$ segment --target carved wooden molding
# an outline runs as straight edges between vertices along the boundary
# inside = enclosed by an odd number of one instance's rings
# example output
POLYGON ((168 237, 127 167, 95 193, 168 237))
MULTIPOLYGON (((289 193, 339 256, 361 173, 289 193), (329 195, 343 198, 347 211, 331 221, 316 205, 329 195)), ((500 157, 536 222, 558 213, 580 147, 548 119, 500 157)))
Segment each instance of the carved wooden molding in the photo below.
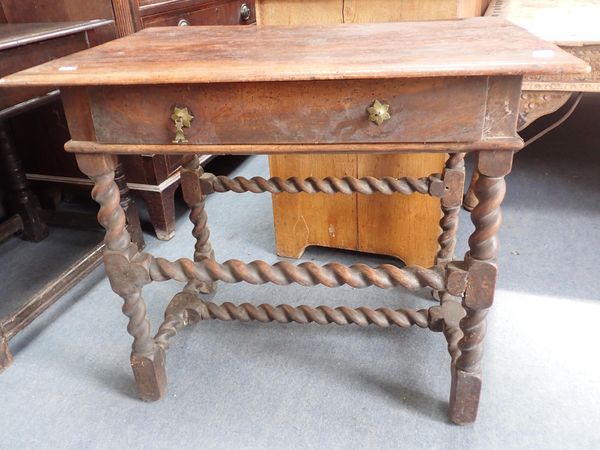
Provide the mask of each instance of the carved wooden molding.
POLYGON ((538 75, 525 77, 523 85, 523 90, 550 91, 592 92, 600 92, 600 45, 590 45, 592 46, 572 47, 560 47, 562 48, 575 56, 589 63, 592 69, 590 73, 586 74, 547 76, 542 76, 538 75))
POLYGON ((519 115, 518 130, 520 131, 542 116, 553 113, 563 106, 568 100, 572 94, 569 92, 543 91, 523 91, 521 95, 521 99, 519 115))

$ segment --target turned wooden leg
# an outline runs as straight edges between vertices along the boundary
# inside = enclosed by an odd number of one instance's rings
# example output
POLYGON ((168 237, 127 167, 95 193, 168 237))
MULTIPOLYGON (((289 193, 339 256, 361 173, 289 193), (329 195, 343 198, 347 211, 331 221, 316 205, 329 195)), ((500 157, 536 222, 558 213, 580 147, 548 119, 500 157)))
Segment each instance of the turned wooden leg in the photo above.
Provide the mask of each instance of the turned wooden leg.
POLYGON ((117 163, 115 167, 115 178, 114 180, 119 190, 120 199, 120 203, 126 215, 127 226, 127 230, 131 236, 131 240, 136 243, 139 250, 144 248, 145 244, 137 207, 133 198, 132 197, 127 185, 123 168, 122 163, 117 163))
POLYGON ((107 274, 113 290, 124 299, 123 312, 129 319, 127 330, 133 338, 131 361, 140 399, 148 401, 157 400, 164 396, 166 389, 165 356, 163 349, 156 344, 151 334, 151 325, 146 315, 146 306, 141 295, 142 287, 150 282, 150 275, 149 271, 150 257, 139 252, 136 244, 131 241, 130 235, 126 228, 126 215, 120 204, 119 190, 114 180, 115 160, 113 156, 93 154, 85 155, 77 154, 77 161, 81 170, 95 182, 91 197, 99 204, 98 221, 106 229, 104 261, 107 274))
POLYGON ((456 236, 458 228, 460 208, 463 196, 465 175, 464 168, 464 153, 455 153, 450 155, 446 163, 444 174, 444 181, 446 192, 441 201, 442 207, 442 217, 440 221, 440 227, 442 231, 438 239, 439 249, 436 258, 436 264, 442 264, 447 263, 453 260, 456 243, 456 236))
MULTIPOLYGON (((465 172, 464 165, 464 153, 452 153, 446 162, 443 176, 445 192, 441 199, 442 217, 440 221, 440 225, 441 233, 438 239, 439 248, 436 257, 436 264, 446 264, 450 262, 454 259, 454 252, 456 244, 456 235, 458 230, 460 209, 464 187, 465 172)), ((443 296, 443 292, 432 290, 432 297, 440 302, 443 296)))
POLYGON ((474 209, 478 202, 474 189, 476 184, 479 177, 479 173, 474 169, 471 179, 469 187, 466 194, 464 198, 463 205, 464 209, 468 211, 472 211, 474 209))
POLYGON ((21 217, 23 225, 23 239, 33 241, 40 241, 48 236, 48 229, 45 223, 40 219, 40 206, 37 197, 31 192, 11 137, 10 136, 5 122, 0 119, 0 167, 4 172, 5 181, 8 192, 8 199, 12 210, 21 217))
POLYGON ((176 223, 174 194, 180 183, 174 183, 161 192, 138 191, 139 195, 143 198, 149 213, 150 219, 158 239, 163 240, 169 240, 173 238, 175 234, 175 227, 176 223))
MULTIPOLYGON (((184 200, 191 211, 189 217, 194 226, 192 234, 196 240, 194 255, 194 261, 198 262, 208 258, 215 260, 215 255, 209 240, 210 232, 207 223, 208 218, 205 209, 205 198, 200 181, 200 177, 205 173, 199 162, 199 158, 196 156, 181 169, 181 182, 184 200)), ((204 294, 216 291, 216 282, 210 283, 200 283, 196 285, 197 289, 204 294)))
POLYGON ((500 206, 505 194, 506 185, 503 177, 510 172, 512 163, 512 152, 480 152, 478 156, 477 170, 479 174, 474 190, 478 203, 471 215, 475 230, 469 239, 470 250, 466 257, 468 272, 468 281, 466 291, 461 303, 467 315, 458 323, 463 335, 458 344, 459 355, 452 367, 452 381, 450 399, 450 419, 457 424, 467 424, 475 421, 478 408, 481 386, 481 362, 483 351, 483 344, 486 328, 486 315, 493 302, 497 272, 496 257, 498 245, 497 234, 502 218, 500 206))

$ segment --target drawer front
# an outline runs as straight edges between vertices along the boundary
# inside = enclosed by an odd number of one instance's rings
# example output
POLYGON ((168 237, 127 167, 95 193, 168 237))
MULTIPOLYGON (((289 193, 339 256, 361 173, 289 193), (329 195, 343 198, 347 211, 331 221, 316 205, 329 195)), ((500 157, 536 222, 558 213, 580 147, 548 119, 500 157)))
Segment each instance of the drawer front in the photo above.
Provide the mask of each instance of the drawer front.
POLYGON ((208 85, 174 86, 107 87, 91 89, 90 96, 97 139, 102 143, 135 144, 169 144, 175 139, 175 125, 171 116, 174 107, 187 107, 194 117, 189 126, 182 129, 189 144, 253 144, 450 142, 469 142, 481 140, 482 134, 488 83, 486 77, 475 78, 441 78, 394 80, 372 80, 214 84, 208 85), (368 109, 376 100, 388 105, 390 117, 379 126, 370 120, 368 109))
POLYGON ((181 9, 176 11, 170 11, 159 14, 140 17, 144 28, 160 26, 167 26, 188 25, 192 26, 211 25, 225 25, 248 24, 254 23, 256 19, 255 14, 254 0, 229 0, 218 2, 211 2, 208 4, 203 4, 190 8, 181 9))

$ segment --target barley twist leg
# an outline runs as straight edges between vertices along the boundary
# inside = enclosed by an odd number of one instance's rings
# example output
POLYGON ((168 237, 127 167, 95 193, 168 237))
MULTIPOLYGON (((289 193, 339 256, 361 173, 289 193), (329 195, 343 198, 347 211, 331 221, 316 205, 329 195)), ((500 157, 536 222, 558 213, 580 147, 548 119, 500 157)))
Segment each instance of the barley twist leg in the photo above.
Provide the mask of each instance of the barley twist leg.
MULTIPOLYGON (((199 159, 195 154, 193 159, 182 168, 181 177, 182 188, 184 199, 190 210, 189 220, 194 224, 192 235, 196 239, 194 255, 194 261, 198 262, 207 259, 215 259, 214 251, 209 240, 210 232, 207 224, 208 218, 205 208, 205 199, 200 182, 200 178, 205 172, 200 164, 199 159)), ((216 282, 202 282, 200 283, 195 283, 195 287, 199 292, 206 293, 210 293, 216 291, 216 282)))
MULTIPOLYGON (((459 222, 460 203, 456 201, 450 201, 446 198, 446 201, 442 200, 442 218, 440 221, 440 227, 442 231, 438 239, 439 247, 437 255, 437 264, 441 264, 449 262, 453 260, 456 243, 456 238, 459 222)), ((446 171, 446 176, 452 171, 457 171, 462 172, 463 179, 448 187, 458 191, 456 192, 448 193, 446 197, 462 198, 462 194, 464 185, 464 153, 455 153, 450 155, 445 167, 446 171)))
POLYGON ((498 244, 497 233, 501 224, 502 218, 500 206, 505 194, 506 187, 504 178, 510 171, 512 163, 512 153, 479 152, 477 169, 478 175, 474 190, 478 202, 471 215, 475 230, 469 238, 470 251, 466 256, 468 267, 468 280, 467 289, 462 300, 462 305, 466 314, 458 324, 463 335, 458 344, 459 355, 453 364, 452 371, 452 382, 450 398, 450 419, 458 424, 466 424, 474 422, 477 414, 481 385, 481 362, 483 351, 483 342, 486 330, 486 315, 493 302, 497 272, 496 259, 498 244))
POLYGON ((131 242, 131 238, 126 228, 126 215, 120 203, 119 190, 114 180, 115 159, 106 155, 89 154, 91 155, 76 155, 80 169, 95 182, 91 197, 99 204, 98 221, 106 229, 104 261, 107 273, 112 289, 125 300, 122 311, 129 319, 127 330, 133 338, 131 363, 140 398, 147 401, 157 400, 164 395, 166 388, 166 379, 163 349, 156 345, 151 334, 151 325, 146 314, 146 308, 141 292, 144 285, 150 282, 149 269, 150 258, 138 252, 137 245, 131 242))
MULTIPOLYGON (((456 239, 459 223, 459 215, 464 187, 465 168, 464 161, 465 153, 452 153, 446 162, 443 176, 444 182, 445 192, 441 199, 442 217, 439 224, 440 224, 441 233, 438 239, 439 247, 436 257, 436 264, 441 265, 446 264, 453 261, 456 243, 456 239)), ((432 290, 432 297, 440 302, 444 294, 443 291, 432 290)))

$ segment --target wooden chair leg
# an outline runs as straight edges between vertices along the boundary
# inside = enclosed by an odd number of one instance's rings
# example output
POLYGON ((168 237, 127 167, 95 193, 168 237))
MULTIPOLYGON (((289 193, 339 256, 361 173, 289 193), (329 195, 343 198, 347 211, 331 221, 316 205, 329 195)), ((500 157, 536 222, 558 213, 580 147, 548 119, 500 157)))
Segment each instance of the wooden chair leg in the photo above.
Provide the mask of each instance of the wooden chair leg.
POLYGON ((151 333, 151 325, 146 314, 146 306, 141 294, 142 287, 151 282, 149 268, 150 261, 149 256, 139 252, 137 245, 133 243, 127 230, 125 213, 119 201, 119 190, 114 180, 116 161, 112 156, 95 154, 85 155, 77 154, 77 161, 81 170, 95 182, 91 195, 99 204, 98 221, 106 230, 104 260, 106 271, 113 291, 123 298, 124 302, 122 310, 129 320, 127 330, 133 338, 132 351, 130 359, 140 398, 146 401, 153 401, 162 398, 166 392, 165 351, 157 345, 151 333))
POLYGON ((456 243, 456 237, 458 229, 460 208, 462 200, 464 188, 464 153, 455 153, 450 155, 445 166, 444 177, 448 190, 442 199, 442 217, 440 221, 440 227, 442 231, 438 239, 439 249, 436 258, 436 264, 448 263, 454 259, 454 254, 456 243))
POLYGON ((500 206, 505 194, 506 187, 504 178, 510 171, 512 164, 512 153, 481 152, 478 156, 477 172, 478 176, 474 189, 478 202, 471 215, 475 230, 469 239, 470 250, 466 257, 468 272, 468 281, 466 291, 461 303, 467 315, 458 323, 463 336, 458 343, 460 354, 453 364, 449 414, 452 421, 458 424, 469 424, 476 420, 481 387, 481 363, 486 326, 486 316, 493 302, 497 274, 496 255, 498 245, 497 234, 502 218, 500 206))
MULTIPOLYGON (((456 239, 459 223, 459 215, 464 189, 465 167, 464 161, 465 153, 454 153, 449 155, 445 165, 444 174, 444 180, 447 190, 441 201, 442 217, 439 223, 441 232, 438 238, 439 247, 436 256, 436 264, 446 264, 454 260, 454 256, 456 243, 456 239)), ((433 299, 440 302, 443 296, 443 292, 432 290, 433 299)))
POLYGON ((145 243, 138 212, 137 206, 128 188, 125 177, 123 167, 121 163, 117 163, 115 167, 115 183, 119 189, 120 199, 120 203, 125 213, 127 221, 127 230, 129 233, 133 242, 137 244, 139 251, 145 247, 145 243))
POLYGON ((8 198, 14 213, 18 214, 21 217, 23 225, 23 239, 37 242, 42 240, 49 235, 47 226, 40 217, 40 206, 37 198, 31 191, 23 170, 11 137, 5 122, 0 119, 0 166, 3 170, 7 189, 9 193, 8 198))
MULTIPOLYGON (((181 181, 184 200, 190 209, 190 213, 189 217, 194 226, 192 233, 196 240, 194 255, 194 261, 198 262, 208 258, 215 260, 215 255, 210 242, 210 232, 207 223, 208 218, 205 208, 205 197, 200 182, 200 177, 204 174, 204 170, 200 164, 197 155, 192 160, 183 167, 181 173, 181 181)), ((210 293, 216 291, 216 282, 210 283, 197 283, 196 288, 203 293, 210 293)))
POLYGON ((145 203, 157 238, 161 240, 169 240, 173 238, 175 234, 175 227, 176 221, 174 199, 174 195, 180 183, 174 183, 161 192, 137 191, 145 203))

